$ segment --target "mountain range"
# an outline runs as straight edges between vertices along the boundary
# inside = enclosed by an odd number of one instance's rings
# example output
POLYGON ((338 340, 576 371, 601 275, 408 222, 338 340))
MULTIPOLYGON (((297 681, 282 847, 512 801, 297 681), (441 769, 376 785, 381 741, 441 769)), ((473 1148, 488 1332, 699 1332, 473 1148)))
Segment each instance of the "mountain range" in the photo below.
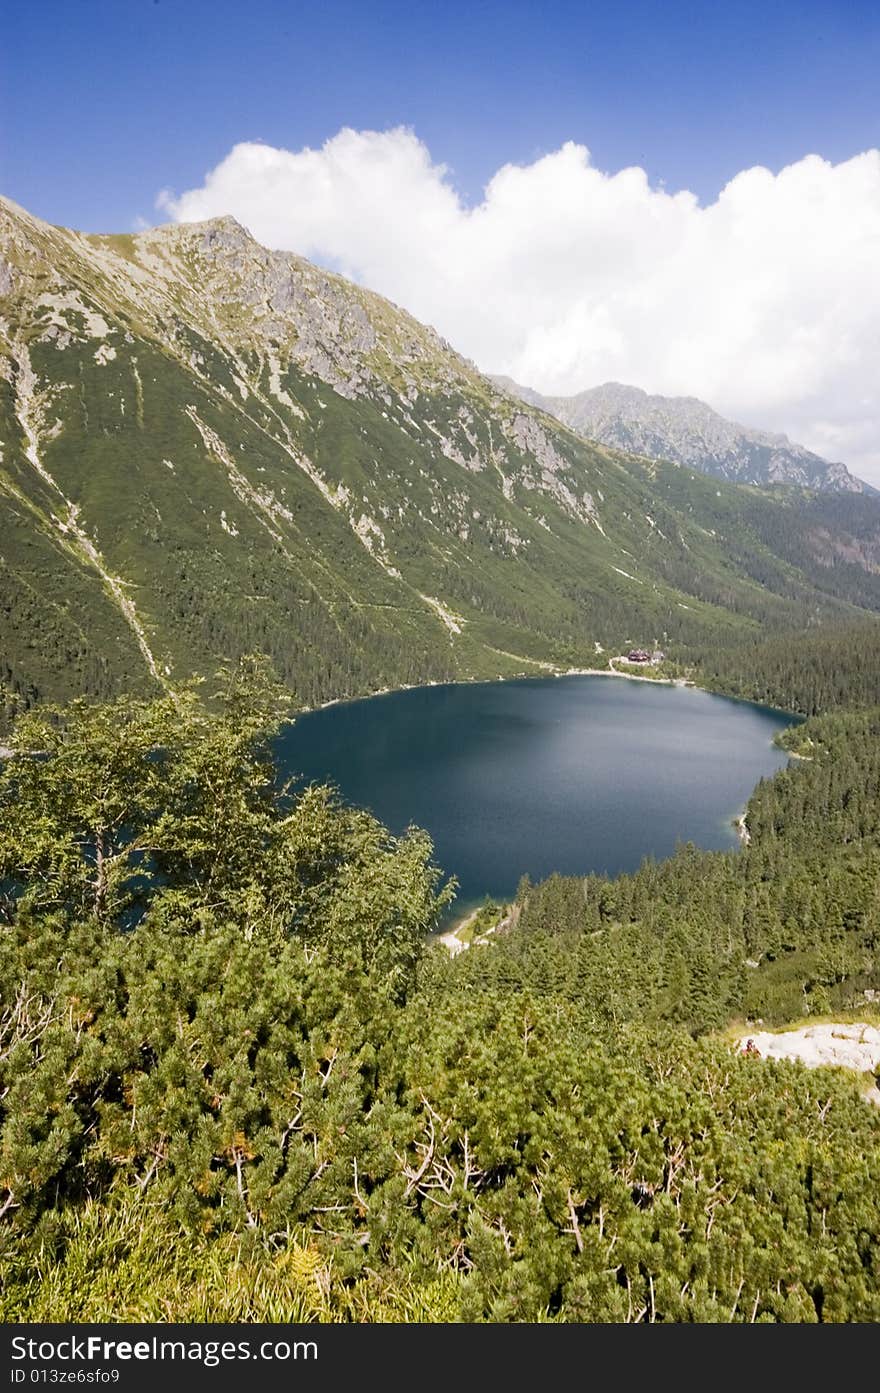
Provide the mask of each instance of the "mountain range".
POLYGON ((859 493, 874 491, 850 473, 844 464, 830 462, 783 436, 732 423, 697 398, 650 395, 641 388, 610 382, 571 396, 545 396, 506 377, 493 377, 494 382, 505 390, 557 418, 583 436, 618 449, 654 459, 665 459, 730 481, 754 485, 790 484, 810 489, 859 493))
POLYGON ((29 700, 147 690, 215 669, 243 652, 265 651, 301 703, 309 704, 404 683, 494 677, 589 665, 624 643, 661 643, 682 660, 764 633, 841 622, 880 607, 880 504, 854 494, 740 488, 686 467, 590 440, 482 375, 432 330, 381 297, 290 254, 265 250, 232 218, 160 227, 134 235, 88 235, 43 223, 8 201, 0 203, 0 683, 29 700))

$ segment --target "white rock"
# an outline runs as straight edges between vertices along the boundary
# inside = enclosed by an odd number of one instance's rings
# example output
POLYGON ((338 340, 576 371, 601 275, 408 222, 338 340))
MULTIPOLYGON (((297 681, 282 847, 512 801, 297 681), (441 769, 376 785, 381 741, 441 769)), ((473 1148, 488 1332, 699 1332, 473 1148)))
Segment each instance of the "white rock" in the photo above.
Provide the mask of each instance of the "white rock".
POLYGON ((749 1040, 761 1056, 768 1059, 786 1059, 799 1060, 809 1067, 842 1067, 862 1072, 872 1072, 880 1068, 880 1028, 864 1023, 827 1023, 779 1033, 761 1032, 744 1037, 739 1043, 741 1051, 745 1050, 749 1040))

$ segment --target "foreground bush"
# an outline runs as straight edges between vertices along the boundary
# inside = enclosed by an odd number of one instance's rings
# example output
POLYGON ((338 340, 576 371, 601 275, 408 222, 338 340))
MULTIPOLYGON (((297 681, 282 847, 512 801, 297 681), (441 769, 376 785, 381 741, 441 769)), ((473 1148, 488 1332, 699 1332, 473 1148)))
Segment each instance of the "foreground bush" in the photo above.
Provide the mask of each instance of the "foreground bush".
POLYGON ((5 1320, 880 1320, 880 1118, 845 1077, 739 1057, 674 1025, 618 1025, 546 980, 537 991, 502 979, 493 948, 474 949, 465 967, 424 946, 446 898, 424 833, 396 839, 366 814, 342 806, 330 791, 280 787, 271 756, 272 706, 263 683, 248 677, 229 686, 220 715, 209 716, 189 698, 31 718, 16 733, 18 753, 0 773, 0 1313, 5 1320))

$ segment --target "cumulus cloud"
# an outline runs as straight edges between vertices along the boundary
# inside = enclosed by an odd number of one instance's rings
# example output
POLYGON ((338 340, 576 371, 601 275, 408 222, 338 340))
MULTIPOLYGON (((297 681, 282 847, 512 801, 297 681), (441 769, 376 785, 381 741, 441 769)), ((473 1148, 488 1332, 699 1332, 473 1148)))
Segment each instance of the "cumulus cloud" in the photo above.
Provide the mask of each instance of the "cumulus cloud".
POLYGON ((436 328, 484 370, 505 373, 546 393, 567 394, 610 380, 636 384, 651 392, 695 395, 747 424, 781 431, 880 484, 880 151, 870 150, 836 166, 812 154, 774 174, 761 166, 742 171, 704 208, 693 194, 652 187, 639 167, 608 174, 593 166, 587 148, 572 142, 526 166, 505 165, 490 179, 480 203, 470 207, 458 196, 450 173, 409 129, 374 132, 343 129, 320 149, 291 151, 257 143, 237 144, 196 190, 160 194, 159 205, 176 220, 193 221, 231 212, 265 245, 297 251, 377 290, 436 328))

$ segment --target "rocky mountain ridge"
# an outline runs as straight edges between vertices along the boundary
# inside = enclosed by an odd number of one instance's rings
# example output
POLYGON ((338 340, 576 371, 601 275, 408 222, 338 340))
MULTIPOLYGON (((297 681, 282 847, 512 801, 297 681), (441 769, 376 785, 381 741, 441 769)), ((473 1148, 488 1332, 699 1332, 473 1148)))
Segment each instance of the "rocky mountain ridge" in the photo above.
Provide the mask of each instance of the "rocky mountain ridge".
POLYGON ((568 397, 545 396, 506 377, 494 377, 495 384, 552 415, 587 438, 626 451, 656 459, 665 459, 730 481, 761 486, 783 484, 824 491, 874 492, 842 464, 830 462, 783 436, 730 422, 698 398, 651 395, 639 388, 611 382, 568 397))

